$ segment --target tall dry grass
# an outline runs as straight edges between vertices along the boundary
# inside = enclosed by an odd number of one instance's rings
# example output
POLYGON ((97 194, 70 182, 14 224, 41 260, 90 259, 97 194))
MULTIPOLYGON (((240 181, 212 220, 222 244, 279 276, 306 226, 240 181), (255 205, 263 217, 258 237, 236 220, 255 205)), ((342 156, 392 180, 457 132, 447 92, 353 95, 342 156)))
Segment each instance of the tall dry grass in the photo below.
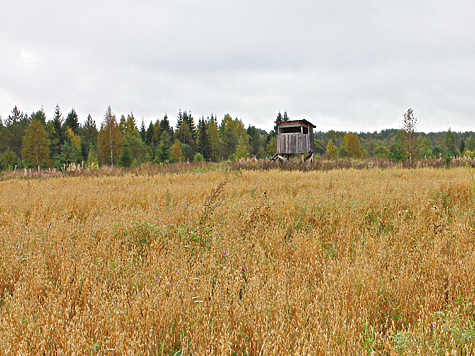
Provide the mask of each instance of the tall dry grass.
POLYGON ((315 171, 307 172, 274 170, 143 175, 62 177, 43 180, 9 180, 0 182, 0 347, 6 354, 72 354, 231 355, 236 354, 325 355, 472 354, 475 341, 474 319, 475 263, 474 183, 471 169, 434 170, 418 169, 315 171))

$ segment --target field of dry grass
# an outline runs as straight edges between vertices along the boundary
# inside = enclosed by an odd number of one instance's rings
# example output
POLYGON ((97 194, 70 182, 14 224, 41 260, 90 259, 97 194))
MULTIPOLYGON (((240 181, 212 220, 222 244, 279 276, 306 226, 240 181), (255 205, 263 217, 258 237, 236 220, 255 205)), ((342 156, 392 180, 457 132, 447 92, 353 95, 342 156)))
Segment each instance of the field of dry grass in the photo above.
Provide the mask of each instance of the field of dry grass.
POLYGON ((312 171, 308 172, 271 170, 143 175, 130 173, 119 176, 10 180, 0 182, 0 349, 7 354, 196 355, 418 355, 472 354, 475 342, 475 205, 474 170, 469 168, 445 169, 414 169, 312 171))

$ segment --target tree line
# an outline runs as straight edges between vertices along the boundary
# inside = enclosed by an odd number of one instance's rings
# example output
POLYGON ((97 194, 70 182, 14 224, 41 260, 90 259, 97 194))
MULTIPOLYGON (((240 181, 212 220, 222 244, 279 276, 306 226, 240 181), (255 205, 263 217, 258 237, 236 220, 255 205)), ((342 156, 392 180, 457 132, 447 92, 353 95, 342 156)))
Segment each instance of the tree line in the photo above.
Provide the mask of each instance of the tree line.
POLYGON ((329 157, 356 157, 360 158, 371 157, 387 158, 394 161, 416 160, 428 158, 442 158, 449 162, 453 157, 468 156, 475 159, 475 134, 471 131, 455 133, 449 127, 448 131, 427 133, 417 132, 417 120, 414 116, 414 111, 410 107, 403 116, 400 129, 389 129, 371 133, 355 133, 331 130, 327 132, 315 132, 315 151, 320 154, 325 154, 329 157))
MULTIPOLYGON (((276 151, 276 128, 268 132, 250 125, 246 128, 242 121, 227 114, 220 121, 212 114, 206 118, 202 117, 196 122, 191 112, 178 111, 176 127, 172 127, 167 115, 146 126, 143 119, 139 128, 133 113, 117 117, 108 106, 99 128, 89 114, 82 125, 74 108, 65 117, 56 104, 53 117, 47 121, 43 108, 29 115, 21 112, 16 105, 4 121, 0 116, 0 170, 11 170, 15 168, 52 167, 59 169, 75 164, 86 164, 90 167, 101 165, 116 165, 126 167, 149 163, 190 162, 232 160, 248 157, 264 158, 273 156, 276 151)), ((442 157, 449 159, 454 156, 475 155, 475 137, 473 132, 456 133, 451 131, 425 134, 416 132, 416 122, 411 108, 404 115, 401 129, 391 129, 370 133, 356 133, 340 131, 315 132, 315 153, 328 158, 367 157, 379 157, 394 160, 418 159, 432 157, 442 157)), ((290 119, 287 112, 279 112, 275 121, 285 121, 290 119)))
POLYGON ((43 109, 34 112, 30 115, 22 113, 16 105, 5 120, 0 119, 0 170, 10 170, 15 168, 50 167, 60 169, 73 164, 86 164, 92 167, 99 165, 117 165, 125 167, 148 163, 192 162, 209 161, 234 160, 244 157, 252 157, 263 158, 268 156, 269 141, 271 137, 266 131, 250 126, 246 128, 241 120, 226 114, 219 123, 216 115, 201 118, 196 122, 191 112, 178 111, 176 127, 172 127, 167 115, 146 126, 143 120, 139 128, 133 113, 117 117, 108 106, 99 128, 90 114, 82 125, 74 108, 64 117, 58 104, 52 118, 48 120, 43 109))

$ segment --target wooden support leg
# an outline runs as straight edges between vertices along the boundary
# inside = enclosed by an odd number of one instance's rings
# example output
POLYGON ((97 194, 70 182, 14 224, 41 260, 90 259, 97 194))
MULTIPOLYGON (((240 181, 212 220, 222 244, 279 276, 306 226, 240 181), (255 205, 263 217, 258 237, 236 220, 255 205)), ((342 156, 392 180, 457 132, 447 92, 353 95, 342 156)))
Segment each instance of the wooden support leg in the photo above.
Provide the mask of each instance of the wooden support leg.
MULTIPOLYGON (((280 155, 277 155, 278 159, 279 159, 279 163, 286 162, 292 165, 294 164, 291 161, 284 157, 280 155)), ((289 155, 286 156, 289 157, 289 155)))
POLYGON ((309 154, 306 158, 305 156, 305 161, 312 162, 313 160, 313 158, 314 154, 313 153, 309 154))

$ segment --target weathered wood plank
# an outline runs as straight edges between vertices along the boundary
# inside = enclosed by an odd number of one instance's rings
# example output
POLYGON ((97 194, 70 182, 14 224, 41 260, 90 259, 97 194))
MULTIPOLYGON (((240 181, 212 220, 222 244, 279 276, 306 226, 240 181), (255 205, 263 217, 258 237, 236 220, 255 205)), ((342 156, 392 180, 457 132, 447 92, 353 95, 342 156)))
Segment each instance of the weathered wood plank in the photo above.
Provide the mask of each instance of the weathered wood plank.
POLYGON ((294 154, 309 153, 313 152, 313 143, 311 138, 312 136, 308 134, 291 133, 289 134, 279 134, 277 137, 277 154, 294 154))

